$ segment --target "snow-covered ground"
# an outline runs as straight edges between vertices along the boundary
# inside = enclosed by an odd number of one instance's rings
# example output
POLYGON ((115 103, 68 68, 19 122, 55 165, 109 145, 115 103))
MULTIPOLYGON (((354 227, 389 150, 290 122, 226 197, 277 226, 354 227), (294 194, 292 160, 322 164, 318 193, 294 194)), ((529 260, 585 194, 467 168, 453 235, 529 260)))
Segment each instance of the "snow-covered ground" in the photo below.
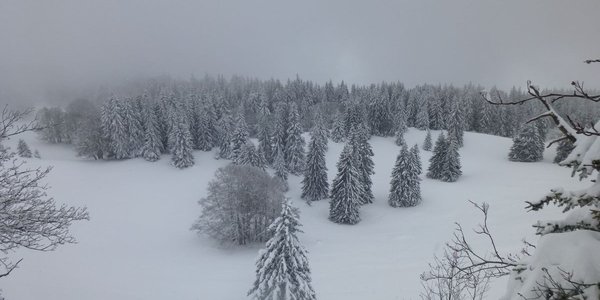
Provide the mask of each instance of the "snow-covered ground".
MULTIPOLYGON (((195 152, 196 166, 181 171, 169 165, 168 155, 153 164, 140 159, 121 161, 89 161, 76 158, 72 149, 58 145, 47 145, 28 134, 25 138, 32 148, 41 150, 42 160, 31 159, 30 164, 54 165, 47 181, 52 187, 50 194, 59 202, 88 207, 92 220, 73 224, 72 231, 80 243, 60 247, 54 252, 42 253, 22 250, 10 256, 24 258, 21 266, 8 277, 0 279, 0 286, 8 300, 160 300, 164 299, 195 300, 200 299, 243 300, 254 279, 254 262, 260 245, 237 248, 224 248, 208 238, 198 236, 189 229, 201 211, 197 201, 205 195, 207 185, 217 168, 226 165, 228 161, 213 159, 215 153, 195 152)), ((371 138, 375 164, 374 187, 375 203, 361 208, 361 222, 353 226, 335 224, 328 221, 328 202, 321 201, 309 206, 299 198, 301 177, 291 176, 289 196, 300 209, 305 232, 300 238, 308 249, 314 287, 320 300, 385 299, 418 299, 420 288, 419 274, 425 271, 434 254, 440 252, 453 231, 455 221, 462 223, 466 229, 474 227, 482 218, 467 200, 490 203, 490 226, 502 251, 518 251, 525 236, 534 241, 532 224, 538 219, 549 219, 559 214, 558 210, 545 210, 540 213, 525 212, 524 201, 537 199, 554 187, 574 188, 588 185, 570 177, 570 170, 552 164, 553 151, 547 149, 544 162, 535 163, 508 162, 507 155, 511 140, 482 134, 466 133, 465 146, 460 151, 464 174, 456 183, 445 183, 424 178, 422 185, 423 204, 414 208, 391 208, 386 204, 391 171, 399 150, 391 138, 371 138)), ((327 157, 330 182, 336 173, 335 164, 343 145, 330 142, 327 157)), ((425 133, 411 128, 405 137, 409 145, 423 142, 425 133)), ((488 299, 498 299, 506 285, 505 279, 494 283, 488 299)), ((422 151, 421 155, 425 170, 431 153, 422 151)))

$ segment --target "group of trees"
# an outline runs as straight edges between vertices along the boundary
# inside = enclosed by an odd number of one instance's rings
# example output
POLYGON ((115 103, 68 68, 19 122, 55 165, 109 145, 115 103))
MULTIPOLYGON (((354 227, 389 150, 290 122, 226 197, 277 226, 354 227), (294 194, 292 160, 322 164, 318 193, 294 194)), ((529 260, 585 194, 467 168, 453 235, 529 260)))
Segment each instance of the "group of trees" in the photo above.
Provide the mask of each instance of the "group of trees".
POLYGON ((430 160, 428 171, 426 175, 428 178, 441 180, 447 182, 454 182, 462 175, 460 159, 460 156, 458 151, 459 143, 456 138, 456 136, 449 133, 447 138, 444 133, 440 133, 433 149, 433 154, 430 160))

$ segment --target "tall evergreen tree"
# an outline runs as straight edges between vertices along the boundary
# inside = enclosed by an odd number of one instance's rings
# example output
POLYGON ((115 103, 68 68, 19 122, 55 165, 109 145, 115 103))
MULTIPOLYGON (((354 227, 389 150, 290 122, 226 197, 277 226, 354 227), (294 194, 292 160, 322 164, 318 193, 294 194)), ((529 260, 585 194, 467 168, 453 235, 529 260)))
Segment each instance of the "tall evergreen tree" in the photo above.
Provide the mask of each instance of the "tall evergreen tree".
POLYGON ((231 142, 235 125, 231 116, 232 115, 225 113, 218 122, 217 127, 217 131, 218 135, 217 139, 219 148, 219 152, 217 156, 219 158, 228 159, 232 159, 232 147, 231 142))
POLYGON ((301 135, 302 131, 300 125, 298 112, 295 105, 291 105, 289 116, 289 126, 287 129, 287 137, 284 150, 284 154, 286 159, 286 165, 289 172, 296 175, 301 174, 304 169, 304 141, 301 135))
POLYGON ((301 244, 297 236, 300 226, 298 209, 293 207, 288 199, 282 205, 281 216, 276 219, 269 228, 274 234, 266 243, 266 249, 260 251, 256 264, 256 279, 248 294, 257 300, 316 300, 316 295, 311 284, 311 274, 306 250, 301 244))
POLYGON ((128 141, 127 145, 128 149, 129 157, 139 157, 142 153, 142 148, 144 143, 145 137, 143 125, 140 121, 141 119, 140 112, 135 100, 132 99, 128 99, 122 103, 122 109, 123 119, 126 125, 126 129, 128 137, 128 141))
POLYGON ((268 116, 263 114, 259 118, 257 126, 258 126, 257 130, 258 140, 259 145, 258 146, 258 151, 265 159, 268 164, 272 164, 274 159, 275 153, 273 145, 273 139, 271 131, 271 128, 268 116))
POLYGON ((441 131, 436 142, 433 150, 433 154, 429 160, 429 164, 428 171, 426 175, 429 178, 433 179, 437 179, 441 178, 441 175, 446 155, 446 150, 448 146, 447 140, 441 131))
POLYGON ((304 178, 302 182, 302 198, 314 201, 327 198, 329 191, 329 185, 327 179, 327 170, 325 156, 326 139, 322 136, 323 132, 316 127, 311 137, 307 159, 306 167, 304 173, 304 178))
POLYGON ((346 136, 345 129, 344 121, 342 116, 338 115, 335 119, 333 125, 333 127, 331 133, 331 138, 333 142, 339 143, 344 141, 346 136))
POLYGON ((356 151, 351 143, 347 143, 344 148, 337 164, 337 174, 332 183, 329 215, 329 219, 335 223, 348 224, 355 224, 360 221, 359 210, 362 203, 361 198, 363 194, 363 184, 361 181, 361 176, 357 168, 359 163, 356 151))
POLYGON ((539 130, 537 129, 535 125, 527 124, 522 128, 517 136, 513 140, 513 144, 511 147, 509 154, 509 160, 521 162, 535 162, 543 159, 544 143, 539 130))
POLYGON ((422 172, 422 166, 419 149, 417 144, 415 144, 410 150, 412 157, 411 157, 413 161, 414 166, 416 166, 417 174, 418 175, 420 175, 422 172))
POLYGON ((142 155, 145 160, 150 161, 155 161, 159 160, 162 150, 162 143, 160 139, 160 134, 159 130, 156 116, 154 110, 147 105, 143 111, 144 127, 145 127, 144 138, 144 143, 142 147, 142 155))
POLYGON ((396 131, 395 134, 395 144, 398 146, 402 146, 406 144, 406 142, 404 138, 404 133, 401 131, 396 131))
POLYGON ((448 127, 448 136, 452 138, 452 139, 456 141, 458 147, 462 147, 464 142, 464 131, 463 127, 465 122, 464 119, 459 102, 455 99, 452 104, 450 112, 450 116, 448 122, 447 121, 448 127))
POLYGON ((428 128, 429 128, 429 118, 427 102, 426 103, 425 99, 420 99, 420 103, 418 104, 418 108, 415 121, 415 126, 417 129, 424 130, 428 128))
POLYGON ((388 199, 389 205, 393 207, 406 207, 415 206, 420 203, 421 199, 420 187, 419 168, 415 163, 414 154, 408 151, 407 147, 402 147, 400 153, 397 157, 392 173, 390 192, 388 199))
POLYGON ((235 164, 244 165, 250 165, 264 170, 266 163, 264 158, 256 149, 256 148, 252 142, 248 140, 242 148, 240 149, 239 154, 234 161, 235 164))
POLYGON ((432 139, 430 130, 427 130, 427 132, 423 145, 423 150, 427 151, 431 151, 432 147, 432 139))
POLYGON ((129 144, 126 124, 121 111, 121 104, 116 98, 112 97, 102 105, 101 112, 101 121, 103 134, 108 141, 109 155, 117 159, 124 159, 130 157, 129 150, 129 144))
POLYGON ((357 167, 362 183, 362 188, 361 203, 366 204, 373 203, 374 196, 372 190, 372 182, 371 177, 374 173, 374 163, 372 158, 374 155, 371 145, 368 141, 369 137, 369 132, 365 125, 361 125, 356 128, 351 136, 350 141, 353 145, 357 153, 358 163, 357 167))
POLYGON ((194 158, 192 152, 193 150, 192 139, 191 135, 189 131, 189 127, 182 115, 178 121, 175 125, 171 132, 170 141, 172 141, 171 154, 172 155, 171 159, 174 166, 181 169, 184 168, 189 167, 194 165, 194 158))
POLYGON ((249 135, 248 128, 243 115, 241 112, 238 112, 236 119, 236 123, 235 128, 231 137, 230 143, 231 147, 231 157, 233 161, 236 161, 239 155, 242 148, 248 140, 249 135))
POLYGON ((288 177, 288 172, 285 164, 285 160, 283 152, 280 148, 277 148, 273 164, 273 168, 275 171, 275 176, 281 183, 284 188, 285 191, 289 190, 288 189, 288 185, 287 181, 288 177))
POLYGON ((454 140, 454 137, 450 137, 447 141, 448 145, 446 150, 439 179, 446 182, 455 182, 462 174, 461 168, 460 157, 458 151, 458 146, 456 140, 454 140))

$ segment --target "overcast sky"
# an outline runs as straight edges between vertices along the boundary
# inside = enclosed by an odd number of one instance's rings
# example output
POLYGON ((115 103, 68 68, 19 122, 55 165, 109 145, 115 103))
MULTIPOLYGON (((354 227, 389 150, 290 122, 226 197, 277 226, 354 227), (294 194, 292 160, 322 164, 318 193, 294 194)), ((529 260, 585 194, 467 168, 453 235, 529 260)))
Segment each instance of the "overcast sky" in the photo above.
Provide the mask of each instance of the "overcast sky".
POLYGON ((328 80, 362 83, 399 80, 410 86, 426 82, 463 84, 469 81, 506 88, 514 85, 523 87, 528 78, 543 86, 565 86, 573 79, 585 80, 589 86, 600 87, 600 66, 582 64, 583 59, 600 57, 600 0, 538 0, 491 1, 479 0, 346 1, 223 0, 169 1, 145 0, 0 0, 0 86, 21 93, 39 91, 56 86, 76 87, 85 84, 99 84, 138 76, 169 75, 186 78, 191 75, 218 74, 287 79, 296 76, 321 82, 328 80))

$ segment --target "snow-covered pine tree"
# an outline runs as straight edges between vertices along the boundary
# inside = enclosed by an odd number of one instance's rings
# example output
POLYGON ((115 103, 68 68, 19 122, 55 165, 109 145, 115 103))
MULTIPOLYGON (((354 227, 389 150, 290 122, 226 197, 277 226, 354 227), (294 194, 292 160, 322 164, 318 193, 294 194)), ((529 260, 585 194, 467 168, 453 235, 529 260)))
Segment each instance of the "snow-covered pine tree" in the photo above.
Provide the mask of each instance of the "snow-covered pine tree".
POLYGON ((322 113, 318 112, 315 118, 315 123, 313 129, 313 133, 314 135, 322 140, 320 143, 322 144, 325 152, 327 152, 328 148, 328 143, 329 133, 325 123, 324 117, 323 117, 322 113))
POLYGON ((406 133, 408 129, 407 124, 407 119, 405 110, 404 106, 398 110, 398 111, 395 116, 394 121, 394 134, 397 136, 400 132, 402 135, 406 133))
POLYGON ((419 172, 418 167, 415 163, 414 154, 404 146, 397 157, 395 165, 392 172, 392 177, 390 185, 390 193, 388 199, 388 204, 393 207, 408 207, 415 206, 420 203, 421 200, 419 172))
POLYGON ((518 134, 513 140, 513 145, 512 145, 508 156, 510 161, 525 162, 535 162, 543 160, 544 142, 537 127, 531 124, 526 124, 521 129, 518 134))
POLYGON ((448 128, 448 137, 456 141, 457 147, 462 147, 464 143, 464 131, 463 127, 465 122, 463 114, 461 110, 461 107, 457 99, 453 99, 451 107, 450 114, 447 124, 448 128))
POLYGON ((401 131, 396 131, 395 134, 395 144, 398 146, 402 146, 406 144, 406 142, 404 138, 404 133, 401 131))
POLYGON ((316 300, 316 295, 311 284, 311 274, 306 250, 299 241, 297 234, 301 232, 298 209, 293 207, 289 199, 282 204, 281 216, 276 219, 269 228, 274 234, 266 243, 266 249, 260 251, 256 264, 256 279, 248 294, 252 299, 261 300, 316 300))
POLYGON ((429 128, 429 118, 427 101, 424 100, 426 99, 419 99, 418 108, 415 121, 415 126, 417 129, 424 130, 428 128, 429 128))
POLYGON ((556 150, 556 155, 553 161, 555 163, 559 163, 563 161, 572 152, 575 147, 573 142, 569 139, 565 139, 560 142, 559 142, 557 147, 556 150))
POLYGON ((143 124, 139 123, 141 118, 139 114, 135 100, 130 98, 126 100, 122 103, 122 109, 123 119, 126 125, 126 130, 128 137, 128 141, 127 145, 128 149, 129 157, 139 157, 142 153, 142 149, 144 142, 144 131, 143 124))
POLYGON ((116 98, 112 97, 101 106, 101 124, 103 134, 108 141, 109 155, 107 155, 116 159, 122 159, 129 158, 129 146, 126 124, 121 112, 121 104, 116 98))
POLYGON ((264 157, 266 162, 270 165, 273 163, 275 154, 273 144, 273 138, 271 132, 271 126, 269 116, 262 114, 259 118, 257 126, 258 144, 258 152, 264 157))
POLYGON ((446 151, 448 144, 443 132, 440 133, 436 142, 433 150, 433 154, 429 160, 429 164, 428 171, 426 175, 428 178, 435 179, 440 179, 446 155, 446 151))
POLYGON ((301 198, 313 201, 320 200, 328 197, 329 190, 329 185, 327 179, 327 170, 325 157, 326 149, 326 138, 323 137, 324 132, 315 126, 311 139, 307 156, 306 167, 304 173, 304 178, 302 182, 302 193, 301 198))
POLYGON ((339 143, 344 141, 346 137, 344 120, 342 115, 338 114, 334 121, 333 126, 331 133, 331 138, 333 142, 339 143))
POLYGON ((143 111, 145 128, 144 137, 144 143, 142 147, 142 155, 145 160, 150 161, 155 161, 159 160, 162 152, 162 142, 160 138, 160 133, 156 116, 154 110, 148 107, 143 111))
POLYGON ((210 151, 215 143, 214 128, 211 128, 212 122, 211 117, 208 112, 207 108, 203 105, 198 105, 195 115, 196 121, 194 129, 194 136, 195 148, 204 151, 210 151))
POLYGON ((447 146, 448 145, 446 150, 439 179, 446 182, 453 182, 457 181, 462 174, 461 168, 460 157, 458 151, 458 146, 456 141, 452 135, 446 142, 447 146))
POLYGON ((410 151, 412 155, 413 162, 416 167, 417 173, 419 176, 422 172, 422 165, 421 161, 419 148, 417 144, 415 144, 410 150, 410 151))
POLYGON ((361 176, 357 168, 359 164, 357 154, 353 144, 349 142, 345 146, 340 156, 337 166, 337 174, 332 183, 329 216, 329 220, 342 224, 357 224, 360 220, 359 211, 361 204, 361 197, 363 194, 363 184, 361 181, 361 176))
POLYGON ((360 198, 362 204, 366 204, 373 203, 374 196, 372 190, 372 182, 371 177, 374 173, 374 163, 372 158, 374 155, 372 148, 368 141, 369 137, 369 131, 365 125, 359 125, 356 129, 352 130, 353 132, 350 137, 350 143, 353 143, 355 149, 358 156, 358 162, 357 169, 361 178, 362 186, 362 194, 360 198))
POLYGON ((231 137, 230 143, 231 147, 231 157, 233 161, 236 161, 242 148, 248 140, 249 135, 247 125, 244 117, 242 113, 238 112, 236 119, 236 123, 235 128, 231 137))
POLYGON ((427 132, 423 145, 423 150, 427 151, 431 151, 432 147, 432 141, 431 132, 428 128, 427 132))
POLYGON ((288 173, 287 169, 285 165, 285 160, 283 152, 279 147, 275 152, 275 156, 273 164, 273 168, 275 171, 275 176, 281 184, 283 188, 284 191, 286 191, 290 188, 287 181, 288 177, 288 173))
POLYGON ((180 116, 179 121, 175 124, 172 130, 170 140, 172 141, 171 154, 172 155, 171 159, 174 166, 181 169, 184 168, 189 167, 194 165, 194 158, 192 152, 193 150, 192 139, 191 135, 189 131, 189 127, 185 120, 183 116, 180 116))
POLYGON ((304 140, 301 135, 302 131, 300 125, 298 112, 295 105, 293 103, 290 107, 289 118, 289 126, 287 129, 287 137, 284 150, 284 154, 286 159, 286 164, 288 171, 292 174, 297 175, 302 174, 304 167, 304 160, 305 156, 304 151, 304 140))
POLYGON ((260 169, 264 170, 266 164, 265 160, 256 149, 255 145, 251 141, 247 140, 247 142, 242 147, 239 152, 238 157, 237 155, 233 163, 240 165, 249 165, 260 168, 260 169))
POLYGON ((218 120, 217 129, 217 140, 219 148, 219 152, 216 158, 231 159, 232 157, 232 149, 231 140, 233 135, 233 131, 235 127, 233 120, 230 114, 226 113, 218 120))
POLYGON ((28 145, 27 144, 23 139, 19 139, 18 143, 17 150, 19 156, 25 158, 30 158, 32 157, 32 153, 28 145))

